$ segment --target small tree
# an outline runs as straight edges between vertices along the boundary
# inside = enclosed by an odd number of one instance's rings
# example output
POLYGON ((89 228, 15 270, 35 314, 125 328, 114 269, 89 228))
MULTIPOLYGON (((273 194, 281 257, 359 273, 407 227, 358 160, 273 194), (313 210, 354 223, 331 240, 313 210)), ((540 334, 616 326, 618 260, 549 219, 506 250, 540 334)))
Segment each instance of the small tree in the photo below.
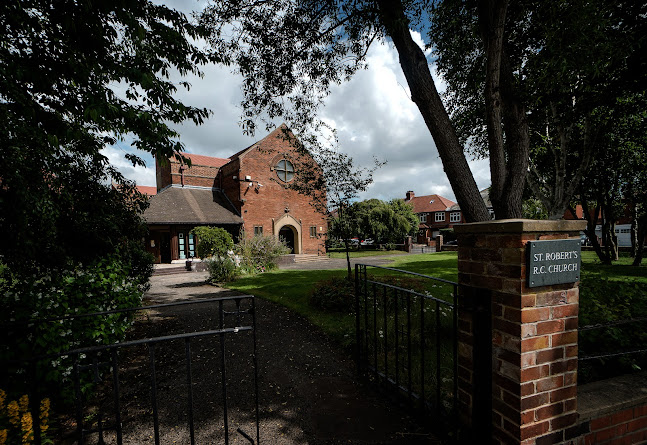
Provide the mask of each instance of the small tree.
POLYGON ((348 275, 349 280, 352 274, 350 262, 350 248, 349 239, 355 235, 353 217, 349 212, 352 203, 373 181, 372 176, 375 170, 386 163, 382 161, 374 160, 374 165, 370 168, 359 168, 354 165, 352 157, 333 149, 319 145, 317 152, 311 156, 303 157, 297 169, 296 179, 289 187, 311 197, 310 203, 316 211, 326 214, 331 222, 328 233, 328 237, 339 237, 343 242, 346 254, 348 275))
POLYGON ((365 239, 370 237, 379 243, 399 243, 416 228, 418 224, 418 220, 411 205, 406 203, 401 199, 394 199, 388 202, 377 199, 371 199, 354 203, 348 213, 353 220, 351 225, 356 227, 356 236, 360 236, 365 239))
POLYGON ((198 237, 197 251, 198 255, 203 259, 210 257, 216 257, 220 260, 227 257, 228 252, 232 251, 234 247, 232 236, 225 230, 217 227, 203 226, 193 228, 191 232, 198 237))

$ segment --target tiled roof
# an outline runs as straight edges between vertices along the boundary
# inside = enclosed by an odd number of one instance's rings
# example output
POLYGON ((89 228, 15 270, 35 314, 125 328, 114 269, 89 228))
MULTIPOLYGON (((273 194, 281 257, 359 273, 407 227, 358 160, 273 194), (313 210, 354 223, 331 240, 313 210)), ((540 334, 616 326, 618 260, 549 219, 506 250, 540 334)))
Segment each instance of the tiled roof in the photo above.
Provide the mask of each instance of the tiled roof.
POLYGON ((136 187, 139 192, 145 195, 150 196, 156 195, 158 189, 154 186, 138 186, 140 185, 136 186, 136 187))
POLYGON ((148 224, 242 224, 243 221, 221 191, 204 188, 176 187, 168 187, 150 198, 150 207, 142 214, 148 224))
MULTIPOLYGON (((220 158, 182 152, 182 155, 186 158, 190 159, 193 166, 197 166, 198 165, 202 166, 215 167, 221 167, 226 164, 231 160, 229 159, 220 158)), ((174 158, 171 162, 177 162, 174 158)))
POLYGON ((423 213, 430 212, 447 211, 452 206, 456 205, 456 203, 439 195, 435 195, 415 196, 408 202, 412 204, 414 213, 423 213))
MULTIPOLYGON (((487 208, 490 209, 492 208, 492 204, 490 200, 489 195, 490 188, 489 187, 480 191, 480 194, 487 208)), ((459 211, 461 210, 459 205, 458 204, 454 204, 450 210, 453 211, 459 211)))

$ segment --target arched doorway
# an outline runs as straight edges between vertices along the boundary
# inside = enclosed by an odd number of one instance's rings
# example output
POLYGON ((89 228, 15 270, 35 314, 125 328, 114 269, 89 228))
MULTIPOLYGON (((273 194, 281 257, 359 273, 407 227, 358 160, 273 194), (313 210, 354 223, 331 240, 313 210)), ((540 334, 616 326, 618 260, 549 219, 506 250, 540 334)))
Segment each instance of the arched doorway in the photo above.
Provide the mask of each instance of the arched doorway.
POLYGON ((284 240, 286 244, 290 250, 290 253, 295 253, 295 229, 289 225, 284 225, 279 231, 279 239, 284 240))

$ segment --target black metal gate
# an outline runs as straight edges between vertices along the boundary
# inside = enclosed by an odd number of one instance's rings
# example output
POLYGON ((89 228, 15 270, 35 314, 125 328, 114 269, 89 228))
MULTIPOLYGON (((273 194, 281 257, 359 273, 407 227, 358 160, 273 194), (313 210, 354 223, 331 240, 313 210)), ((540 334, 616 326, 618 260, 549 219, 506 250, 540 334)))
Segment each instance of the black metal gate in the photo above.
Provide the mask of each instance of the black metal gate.
POLYGON ((457 427, 456 417, 458 389, 457 314, 457 299, 458 283, 397 269, 357 264, 355 271, 356 298, 355 302, 357 358, 359 370, 375 383, 425 415, 430 414, 444 420, 443 424, 450 432, 457 427), (408 283, 389 282, 378 275, 369 276, 367 268, 377 271, 390 271, 408 279, 408 283), (417 291, 410 288, 411 280, 416 280, 417 291))
POLYGON ((64 440, 79 443, 123 443, 128 437, 128 419, 148 419, 142 433, 159 445, 162 437, 174 435, 193 444, 206 441, 198 432, 201 425, 196 417, 217 416, 222 421, 218 439, 210 435, 208 441, 230 443, 229 407, 231 398, 227 393, 235 386, 237 403, 249 396, 245 406, 235 408, 245 411, 245 426, 235 429, 248 443, 260 442, 256 334, 255 299, 247 295, 163 304, 57 318, 33 320, 4 327, 8 333, 26 332, 42 323, 65 323, 100 320, 106 317, 139 315, 139 317, 158 317, 172 324, 172 319, 164 313, 170 309, 187 311, 188 316, 209 311, 217 321, 201 330, 164 335, 165 324, 161 332, 153 338, 134 339, 114 344, 80 347, 54 354, 37 356, 2 363, 4 383, 28 387, 33 424, 34 444, 42 443, 38 402, 43 395, 41 383, 51 377, 54 367, 66 369, 60 376, 60 383, 73 397, 75 426, 64 440), (232 357, 242 359, 236 370, 245 369, 250 372, 246 385, 242 385, 240 376, 227 376, 232 357), (208 375, 197 380, 194 368, 197 363, 208 375), (146 379, 148 394, 142 395, 136 391, 146 379), (161 369, 159 363, 162 357, 173 366, 161 369), (134 405, 124 417, 124 403, 134 405), (236 341, 235 349, 227 346, 229 340, 236 341), (133 404, 138 397, 146 400, 133 404), (178 436, 178 431, 185 433, 183 438, 178 436))

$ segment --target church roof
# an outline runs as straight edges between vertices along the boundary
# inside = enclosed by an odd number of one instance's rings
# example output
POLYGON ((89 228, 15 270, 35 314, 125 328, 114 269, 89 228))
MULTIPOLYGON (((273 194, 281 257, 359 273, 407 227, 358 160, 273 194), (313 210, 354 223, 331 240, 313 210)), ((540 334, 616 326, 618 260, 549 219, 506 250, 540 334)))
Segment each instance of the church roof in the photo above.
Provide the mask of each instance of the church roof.
POLYGON ((242 224, 243 221, 230 202, 220 190, 204 188, 180 187, 168 187, 150 198, 150 207, 142 214, 148 224, 242 224))
MULTIPOLYGON (((230 159, 220 158, 208 156, 182 152, 181 154, 186 158, 191 159, 192 166, 196 166, 198 165, 202 166, 215 167, 221 167, 226 164, 230 161, 230 159)), ((178 161, 172 160, 176 162, 178 161)))
POLYGON ((143 186, 137 185, 136 187, 139 192, 145 195, 150 196, 156 195, 158 189, 154 186, 143 186))

